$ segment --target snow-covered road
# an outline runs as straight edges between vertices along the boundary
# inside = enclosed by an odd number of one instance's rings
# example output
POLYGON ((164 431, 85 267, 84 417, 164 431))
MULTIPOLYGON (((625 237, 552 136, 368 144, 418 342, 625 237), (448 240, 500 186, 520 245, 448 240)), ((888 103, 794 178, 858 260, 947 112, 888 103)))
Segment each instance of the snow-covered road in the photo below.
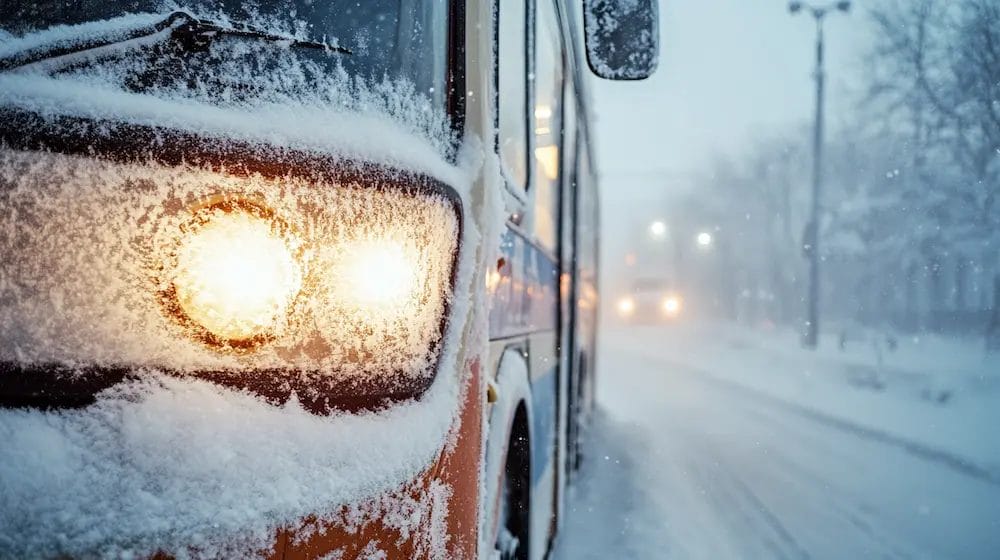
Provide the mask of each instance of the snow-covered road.
MULTIPOLYGON (((585 467, 569 497, 567 526, 560 536, 556 559, 617 558, 1000 558, 1000 479, 995 468, 912 436, 921 430, 902 433, 859 420, 842 406, 839 412, 768 390, 766 374, 740 382, 733 377, 731 360, 718 359, 731 349, 702 329, 654 327, 604 330, 599 372, 599 411, 589 435, 585 467)), ((1000 424, 976 429, 983 434, 984 457, 991 457, 1000 436, 1000 424)), ((792 362, 758 348, 747 360, 758 358, 779 370, 792 362)), ((846 384, 842 390, 830 389, 830 398, 851 404, 849 392, 860 390, 846 384)), ((878 394, 891 409, 891 394, 878 394)), ((915 413, 912 423, 927 421, 915 413)))

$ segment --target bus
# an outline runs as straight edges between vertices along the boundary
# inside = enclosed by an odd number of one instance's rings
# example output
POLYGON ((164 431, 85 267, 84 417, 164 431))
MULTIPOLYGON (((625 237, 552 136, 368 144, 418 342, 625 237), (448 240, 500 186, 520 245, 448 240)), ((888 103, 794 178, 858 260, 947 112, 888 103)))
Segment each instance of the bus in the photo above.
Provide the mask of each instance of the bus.
POLYGON ((11 0, 0 9, 0 436, 0 557, 267 558, 545 558, 565 517, 564 493, 582 459, 580 432, 593 406, 598 290, 599 201, 587 73, 620 81, 649 77, 658 62, 656 0, 412 0, 114 1, 11 0))

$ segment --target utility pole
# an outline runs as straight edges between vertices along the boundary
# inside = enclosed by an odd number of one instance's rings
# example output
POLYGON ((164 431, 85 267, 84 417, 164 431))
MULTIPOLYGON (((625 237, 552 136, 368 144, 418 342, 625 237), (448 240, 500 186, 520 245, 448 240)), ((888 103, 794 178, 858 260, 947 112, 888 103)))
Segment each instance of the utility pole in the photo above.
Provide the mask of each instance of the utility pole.
POLYGON ((850 1, 841 1, 821 6, 812 6, 799 1, 791 1, 788 6, 789 12, 795 15, 804 9, 812 14, 816 23, 816 61, 815 76, 816 90, 813 144, 812 193, 810 216, 803 242, 804 253, 809 259, 809 289, 807 307, 807 317, 802 342, 804 347, 812 349, 817 348, 819 335, 820 271, 821 256, 819 248, 822 186, 823 180, 822 170, 824 111, 824 42, 823 25, 826 15, 834 9, 845 13, 850 10, 850 1))

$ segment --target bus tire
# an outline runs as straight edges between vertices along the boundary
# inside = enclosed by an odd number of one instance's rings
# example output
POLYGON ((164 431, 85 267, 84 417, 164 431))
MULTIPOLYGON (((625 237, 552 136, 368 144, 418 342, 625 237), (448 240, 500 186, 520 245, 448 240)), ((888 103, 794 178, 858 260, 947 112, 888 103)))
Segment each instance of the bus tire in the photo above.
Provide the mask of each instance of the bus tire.
POLYGON ((500 560, 529 560, 531 548, 531 500, 530 447, 528 438, 527 415, 523 405, 518 407, 509 443, 502 487, 500 517, 503 521, 497 539, 496 548, 500 553, 500 560))

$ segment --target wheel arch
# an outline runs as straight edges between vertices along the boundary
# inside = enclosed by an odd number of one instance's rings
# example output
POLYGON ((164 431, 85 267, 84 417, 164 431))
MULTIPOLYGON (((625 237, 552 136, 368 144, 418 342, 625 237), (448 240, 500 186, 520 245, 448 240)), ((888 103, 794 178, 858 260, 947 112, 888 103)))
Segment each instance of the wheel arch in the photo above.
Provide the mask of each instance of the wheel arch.
POLYGON ((482 550, 491 550, 496 540, 500 522, 498 515, 504 473, 515 436, 523 438, 524 444, 517 452, 522 455, 519 460, 526 461, 529 470, 531 466, 532 414, 527 360, 521 350, 515 347, 509 347, 504 350, 497 364, 494 380, 498 397, 488 415, 484 486, 484 526, 487 530, 482 531, 482 550))

